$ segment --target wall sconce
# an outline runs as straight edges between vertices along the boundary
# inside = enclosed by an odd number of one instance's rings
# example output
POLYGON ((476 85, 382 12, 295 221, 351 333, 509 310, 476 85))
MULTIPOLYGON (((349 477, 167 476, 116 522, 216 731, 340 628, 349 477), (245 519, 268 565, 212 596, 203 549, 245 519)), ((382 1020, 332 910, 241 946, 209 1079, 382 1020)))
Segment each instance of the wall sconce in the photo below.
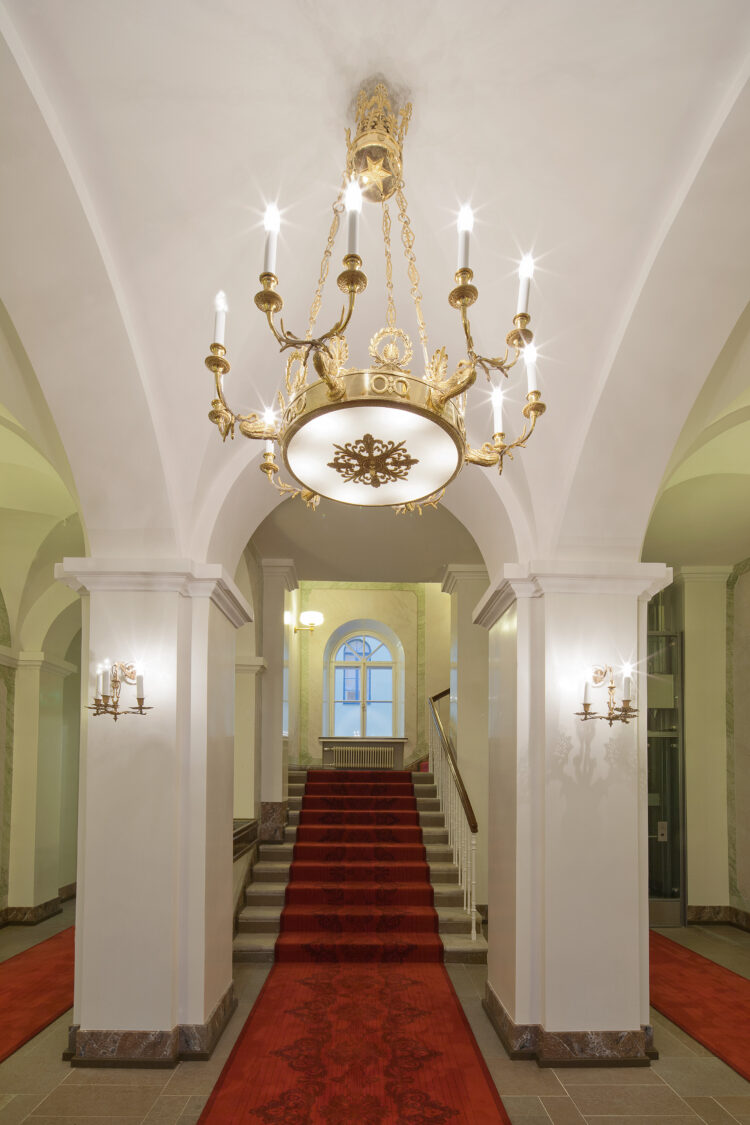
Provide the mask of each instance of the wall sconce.
POLYGON ((615 721, 620 721, 627 724, 630 718, 638 714, 638 710, 631 706, 633 691, 630 665, 626 665, 623 683, 623 698, 621 707, 617 706, 615 700, 615 684, 612 666, 606 665, 595 666, 592 673, 593 686, 600 686, 609 676, 609 681, 607 685, 608 696, 607 713, 601 714, 593 711, 590 697, 592 684, 587 680, 584 687, 583 710, 575 714, 583 721, 596 718, 606 720, 611 727, 615 721))
POLYGON ((109 667, 105 666, 97 671, 96 688, 93 704, 88 707, 96 716, 106 714, 111 715, 115 722, 123 714, 144 714, 153 707, 145 706, 144 683, 143 675, 134 663, 116 662, 109 667), (121 710, 119 705, 121 688, 123 683, 136 686, 136 707, 121 710))
POLYGON ((318 611, 305 611, 299 614, 299 620, 300 624, 294 627, 294 632, 305 631, 313 631, 324 622, 324 615, 318 611))

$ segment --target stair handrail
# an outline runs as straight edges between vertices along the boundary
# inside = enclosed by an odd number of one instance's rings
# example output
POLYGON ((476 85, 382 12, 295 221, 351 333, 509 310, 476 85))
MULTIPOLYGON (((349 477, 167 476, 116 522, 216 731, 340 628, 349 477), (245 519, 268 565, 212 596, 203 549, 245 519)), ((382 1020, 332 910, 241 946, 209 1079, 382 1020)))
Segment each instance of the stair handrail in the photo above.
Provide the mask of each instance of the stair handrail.
POLYGON ((459 884, 464 893, 464 910, 471 915, 471 941, 477 940, 476 919, 476 854, 478 825, 469 796, 460 773, 454 748, 441 720, 436 704, 450 694, 450 689, 446 689, 428 698, 428 710, 432 720, 429 743, 429 763, 445 819, 454 860, 459 869, 459 884))

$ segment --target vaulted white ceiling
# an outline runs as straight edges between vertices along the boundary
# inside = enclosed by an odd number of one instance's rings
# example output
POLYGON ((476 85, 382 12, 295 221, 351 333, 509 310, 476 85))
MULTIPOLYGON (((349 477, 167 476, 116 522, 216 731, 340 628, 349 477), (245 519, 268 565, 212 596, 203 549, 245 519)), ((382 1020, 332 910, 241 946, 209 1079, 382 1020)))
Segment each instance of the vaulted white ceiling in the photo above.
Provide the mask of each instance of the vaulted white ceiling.
MULTIPOLYGON (((237 0, 4 0, 0 5, 0 101, 12 111, 0 114, 0 255, 5 263, 3 299, 39 379, 66 449, 94 553, 191 554, 235 563, 239 550, 276 501, 257 468, 261 449, 241 438, 224 447, 206 417, 212 386, 202 362, 211 339, 213 294, 222 287, 229 297, 227 394, 237 410, 271 405, 284 366, 252 300, 261 263, 264 202, 276 198, 284 218, 278 267, 287 323, 303 332, 344 158, 343 134, 360 81, 376 73, 405 90, 415 106, 406 146, 405 173, 432 347, 448 344, 453 364, 460 358, 459 324, 447 301, 455 266, 455 212, 465 199, 477 210, 472 260, 480 295, 473 320, 479 350, 497 355, 515 309, 515 262, 529 248, 540 260, 532 306, 547 410, 529 447, 498 478, 468 465, 445 497, 497 571, 509 537, 492 533, 493 512, 507 511, 519 555, 637 556, 659 483, 693 402, 750 296, 750 89, 750 9, 745 0, 662 0, 627 3, 471 0, 463 4, 386 1, 366 8, 339 0, 263 5, 237 0)), ((363 256, 372 282, 356 315, 351 352, 362 356, 384 313, 376 212, 364 213, 363 256)), ((478 384, 470 398, 469 435, 475 445, 490 436, 486 390, 478 384)), ((414 330, 403 279, 397 289, 402 326, 414 330)), ((337 315, 334 285, 321 319, 337 315)))

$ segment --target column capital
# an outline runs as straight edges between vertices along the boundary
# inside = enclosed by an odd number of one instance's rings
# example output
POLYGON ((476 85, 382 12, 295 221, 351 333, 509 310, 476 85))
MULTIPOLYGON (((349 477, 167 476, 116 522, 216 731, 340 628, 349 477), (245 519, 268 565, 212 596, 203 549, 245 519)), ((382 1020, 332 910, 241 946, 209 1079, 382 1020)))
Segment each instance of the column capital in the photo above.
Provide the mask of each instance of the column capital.
POLYGON ((64 558, 55 568, 55 578, 82 596, 95 592, 134 591, 173 592, 185 597, 208 597, 233 625, 239 627, 253 620, 252 610, 239 589, 220 564, 200 563, 185 559, 64 558))
POLYGON ((476 608, 474 622, 490 629, 514 601, 524 598, 532 598, 550 594, 583 594, 591 596, 619 594, 649 599, 672 581, 672 569, 660 563, 637 563, 627 564, 597 560, 577 562, 540 560, 517 564, 506 564, 502 581, 487 592, 476 608))
POLYGON ((248 673, 256 675, 264 672, 267 668, 267 660, 261 656, 252 657, 240 662, 235 662, 235 673, 248 673))
POLYGON ((442 593, 452 594, 461 581, 483 581, 486 587, 489 581, 488 572, 483 564, 464 564, 448 563, 444 569, 441 584, 442 593))
POLYGON ((276 559, 270 558, 261 560, 261 564, 263 572, 264 581, 268 578, 273 578, 280 579, 285 585, 286 590, 290 592, 298 588, 299 584, 295 563, 293 559, 276 559))

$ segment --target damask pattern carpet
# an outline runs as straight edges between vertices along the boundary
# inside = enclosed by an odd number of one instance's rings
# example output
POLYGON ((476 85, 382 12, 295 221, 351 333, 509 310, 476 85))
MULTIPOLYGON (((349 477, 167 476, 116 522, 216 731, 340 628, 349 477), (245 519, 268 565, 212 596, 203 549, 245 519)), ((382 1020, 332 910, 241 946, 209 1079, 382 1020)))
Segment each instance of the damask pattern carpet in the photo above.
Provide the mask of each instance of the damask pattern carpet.
POLYGON ((276 962, 378 962, 387 963, 442 962, 443 954, 411 774, 405 771, 338 771, 310 770, 307 777, 276 954, 276 962))
POLYGON ((511 1125, 442 963, 442 949, 412 783, 408 773, 310 771, 303 801, 275 964, 200 1119, 202 1125, 483 1125, 511 1125))
POLYGON ((73 1005, 74 963, 74 927, 69 928, 0 963, 0 1006, 3 1016, 0 1026, 0 1063, 73 1005))
POLYGON ((651 930, 650 935, 650 981, 651 1005, 745 1078, 750 1080, 750 981, 667 938, 651 930))

